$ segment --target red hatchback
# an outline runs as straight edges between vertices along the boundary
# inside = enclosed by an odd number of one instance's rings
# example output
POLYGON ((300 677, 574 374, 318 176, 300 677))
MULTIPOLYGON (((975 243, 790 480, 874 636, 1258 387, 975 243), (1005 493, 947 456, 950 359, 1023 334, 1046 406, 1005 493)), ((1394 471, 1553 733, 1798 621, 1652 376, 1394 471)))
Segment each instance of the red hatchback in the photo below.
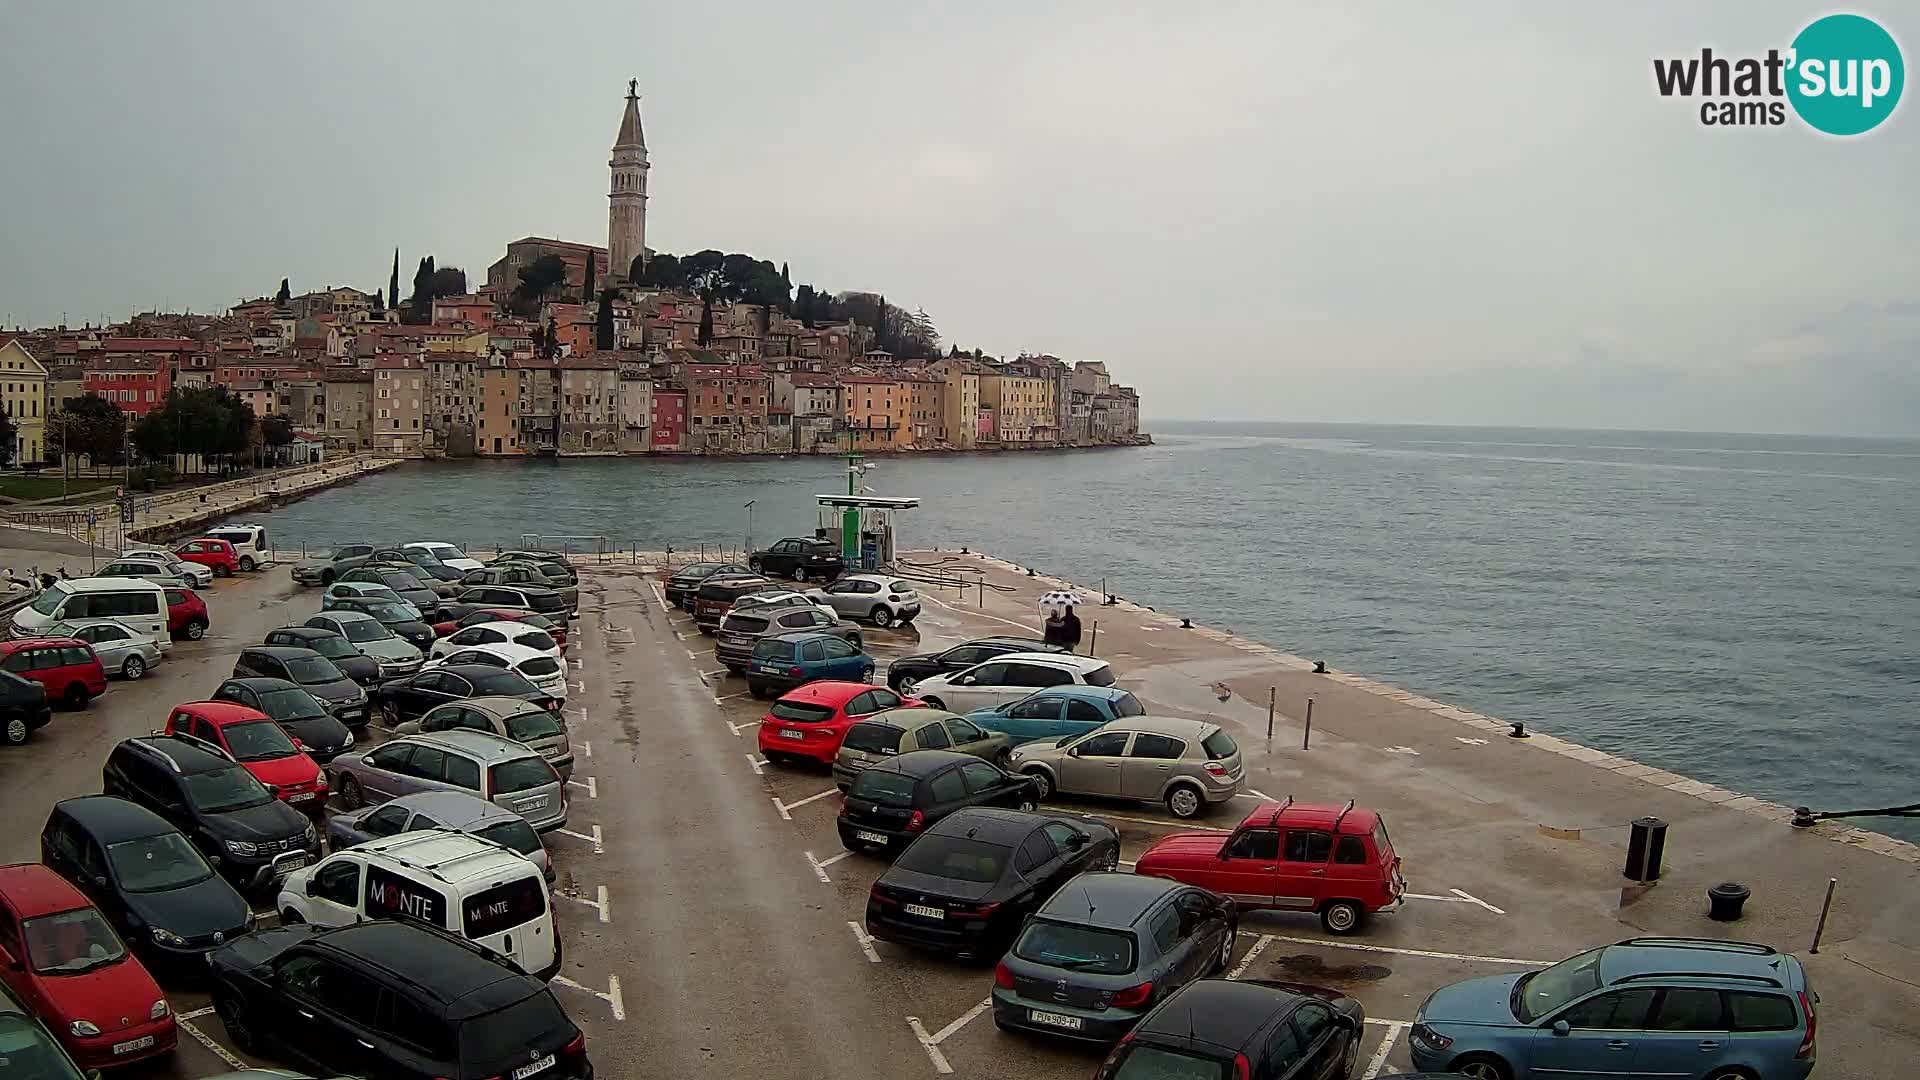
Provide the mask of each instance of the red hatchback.
POLYGON ((49 637, 0 642, 0 668, 41 684, 49 702, 60 702, 71 708, 83 708, 93 698, 107 692, 106 674, 98 658, 84 641, 65 637, 49 637))
POLYGON ((1138 857, 1134 873, 1174 880, 1230 897, 1241 907, 1319 912, 1324 928, 1335 935, 1356 932, 1369 914, 1395 910, 1405 894, 1405 884, 1382 818, 1374 811, 1357 808, 1352 800, 1343 805, 1295 803, 1291 800, 1261 802, 1224 841, 1218 832, 1179 832, 1159 839, 1138 857))
POLYGON ((329 788, 322 770, 304 751, 304 747, 267 715, 244 705, 223 701, 199 701, 176 705, 169 718, 164 734, 186 736, 218 747, 281 800, 311 816, 320 817, 329 788))
POLYGON ((232 543, 228 541, 210 538, 202 538, 191 541, 175 550, 175 554, 182 560, 208 566, 218 578, 230 576, 240 569, 239 557, 232 543))
POLYGON ((171 635, 198 641, 203 638, 210 624, 208 607, 205 602, 194 590, 178 587, 164 589, 168 607, 168 627, 171 635))
POLYGON ((80 1068, 93 1069, 115 1066, 170 1053, 175 1049, 178 1026, 156 981, 81 892, 55 872, 40 864, 0 865, 0 981, 50 1028, 80 1068))
POLYGON ((762 721, 758 734, 758 748, 769 762, 780 763, 803 758, 831 766, 850 727, 861 719, 890 709, 920 707, 924 704, 917 698, 903 698, 889 689, 858 682, 821 681, 804 685, 778 698, 762 721))

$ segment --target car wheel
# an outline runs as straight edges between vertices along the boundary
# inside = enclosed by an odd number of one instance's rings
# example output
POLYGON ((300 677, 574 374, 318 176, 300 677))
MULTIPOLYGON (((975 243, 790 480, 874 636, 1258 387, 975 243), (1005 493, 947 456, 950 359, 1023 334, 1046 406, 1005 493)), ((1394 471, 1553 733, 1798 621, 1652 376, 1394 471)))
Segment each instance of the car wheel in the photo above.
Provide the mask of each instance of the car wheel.
POLYGON ((382 702, 380 706, 383 726, 390 729, 398 727, 403 721, 397 702, 390 700, 382 702))
POLYGON ((870 665, 862 670, 860 682, 870 684, 873 679, 875 669, 870 665))
MULTIPOLYGON (((924 705, 929 708, 939 710, 945 710, 944 702, 938 696, 929 696, 922 699, 924 705)), ((903 695, 912 696, 909 691, 902 689, 903 695)))
POLYGON ((0 741, 10 746, 16 746, 24 744, 29 737, 30 729, 25 719, 21 717, 16 716, 8 718, 3 728, 0 728, 0 741))
POLYGON ((261 1049, 260 1043, 250 1024, 243 1005, 232 992, 223 990, 215 996, 215 1010, 224 1025, 228 1037, 237 1049, 250 1056, 257 1056, 261 1049))
POLYGON ((1356 932, 1364 921, 1365 911, 1358 903, 1350 900, 1336 900, 1325 905, 1321 912, 1322 927, 1330 933, 1338 935, 1346 935, 1356 932))
POLYGON ((67 708, 78 710, 86 708, 90 699, 86 688, 78 683, 71 683, 63 697, 67 708))
POLYGON ((1357 1032, 1349 1037, 1342 1059, 1340 1070, 1337 1075, 1339 1080, 1351 1080, 1356 1066, 1359 1046, 1359 1038, 1357 1032))
POLYGON ((225 577, 230 576, 231 572, 226 566, 217 565, 213 568, 215 577, 225 577))
POLYGON ((206 622, 197 619, 189 622, 185 628, 185 635, 190 640, 200 640, 204 638, 208 627, 206 622))
POLYGON ((293 908, 288 908, 283 911, 280 918, 283 926, 289 926, 301 924, 305 922, 304 918, 293 908))
POLYGON ((1165 800, 1169 812, 1179 819, 1189 819, 1198 815, 1206 804, 1199 791, 1190 785, 1185 783, 1174 786, 1168 793, 1165 800))
POLYGON ((864 640, 861 635, 856 632, 848 635, 846 642, 857 650, 864 650, 864 640))
POLYGON ((254 559, 250 556, 242 556, 238 561, 238 566, 241 571, 250 573, 254 571, 257 565, 254 559))
POLYGON ((1101 872, 1116 872, 1119 862, 1119 849, 1117 844, 1096 869, 1101 872))
POLYGON ((365 804, 364 794, 358 781, 350 775, 346 775, 340 779, 337 789, 342 806, 349 810, 358 810, 365 804))
POLYGON ((146 663, 139 655, 130 655, 123 664, 122 675, 128 680, 137 680, 143 677, 146 672, 146 663))
POLYGON ((757 558, 750 558, 748 564, 749 570, 759 574, 762 570, 762 561, 757 558))
POLYGON ((320 583, 323 587, 331 585, 335 579, 335 573, 330 569, 321 571, 320 583))
POLYGON ((1451 1071, 1473 1080, 1512 1080, 1511 1068, 1501 1058, 1484 1054, 1473 1054, 1454 1061, 1451 1066, 1451 1071))
POLYGON ((797 583, 803 584, 807 582, 808 576, 806 569, 802 566, 795 566, 792 572, 792 579, 797 583))
POLYGON ((1236 937, 1235 929, 1230 924, 1217 953, 1212 968, 1213 974, 1218 974, 1227 970, 1232 961, 1232 955, 1236 937))
POLYGON ((1043 769, 1035 768, 1025 773, 1034 783, 1034 797, 1038 800, 1043 800, 1049 797, 1053 792, 1054 786, 1051 778, 1043 769))
POLYGON ((894 620, 892 611, 883 605, 876 605, 870 613, 870 619, 875 627, 881 629, 887 629, 893 624, 894 620))

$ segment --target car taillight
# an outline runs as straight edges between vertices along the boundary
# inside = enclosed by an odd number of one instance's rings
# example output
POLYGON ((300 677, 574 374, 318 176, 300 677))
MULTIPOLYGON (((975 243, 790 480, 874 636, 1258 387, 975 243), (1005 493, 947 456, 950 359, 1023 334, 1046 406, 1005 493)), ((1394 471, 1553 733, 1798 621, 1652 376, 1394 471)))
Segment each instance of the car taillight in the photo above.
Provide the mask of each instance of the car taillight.
POLYGON ((1795 1055, 1796 1060, 1812 1060, 1815 1053, 1816 1031, 1816 1014, 1805 990, 1798 992, 1798 999, 1801 1006, 1806 1027, 1803 1039, 1795 1055))
POLYGON ((918 832, 924 827, 925 821, 925 816, 923 811, 917 809, 912 811, 905 827, 907 832, 918 832))
POLYGON ((789 674, 794 677, 802 677, 804 674, 802 667, 796 666, 789 669, 789 674))
POLYGON ((1146 1003, 1152 996, 1154 989, 1154 983, 1150 981, 1115 992, 1111 999, 1111 1005, 1124 1008, 1138 1007, 1146 1003))
POLYGON ((1204 770, 1211 776, 1217 778, 1224 779, 1228 777, 1229 773, 1226 767, 1219 762, 1209 761, 1203 765, 1204 770))
POLYGON ((1249 1060, 1245 1054, 1236 1054, 1233 1064, 1234 1072, 1234 1080, 1250 1080, 1250 1065, 1249 1060))
POLYGON ((995 986, 1004 989, 1014 989, 1014 978, 1010 970, 1003 961, 996 965, 995 974, 995 986))
POLYGON ((568 1044, 561 1049, 560 1053, 567 1056, 573 1056, 584 1054, 586 1046, 586 1039, 583 1031, 579 1031, 568 1044))
POLYGON ((998 902, 980 904, 972 907, 955 907, 950 909, 950 914, 957 917, 966 918, 990 918, 1000 905, 998 902))
MULTIPOLYGON (((870 890, 870 901, 878 904, 891 906, 899 902, 885 893, 877 883, 870 890)), ((844 808, 842 814, 844 815, 844 808)))

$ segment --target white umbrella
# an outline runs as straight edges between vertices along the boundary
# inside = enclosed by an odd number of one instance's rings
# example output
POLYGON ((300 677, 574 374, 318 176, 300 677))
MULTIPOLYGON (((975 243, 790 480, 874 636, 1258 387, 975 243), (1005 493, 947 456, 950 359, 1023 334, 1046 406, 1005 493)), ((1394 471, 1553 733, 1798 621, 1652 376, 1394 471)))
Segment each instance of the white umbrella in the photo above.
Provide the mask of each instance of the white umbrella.
POLYGON ((1072 590, 1054 590, 1042 594, 1038 601, 1038 605, 1043 615, 1048 616, 1063 612, 1069 606, 1084 606, 1089 602, 1082 594, 1072 590))

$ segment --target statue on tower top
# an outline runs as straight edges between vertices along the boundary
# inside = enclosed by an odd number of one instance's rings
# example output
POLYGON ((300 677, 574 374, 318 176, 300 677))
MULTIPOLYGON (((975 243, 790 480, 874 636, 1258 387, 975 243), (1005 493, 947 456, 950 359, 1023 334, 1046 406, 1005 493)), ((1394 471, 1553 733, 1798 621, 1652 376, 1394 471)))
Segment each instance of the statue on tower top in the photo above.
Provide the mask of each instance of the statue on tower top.
POLYGON ((633 98, 637 97, 637 79, 629 79, 629 98, 633 98))

